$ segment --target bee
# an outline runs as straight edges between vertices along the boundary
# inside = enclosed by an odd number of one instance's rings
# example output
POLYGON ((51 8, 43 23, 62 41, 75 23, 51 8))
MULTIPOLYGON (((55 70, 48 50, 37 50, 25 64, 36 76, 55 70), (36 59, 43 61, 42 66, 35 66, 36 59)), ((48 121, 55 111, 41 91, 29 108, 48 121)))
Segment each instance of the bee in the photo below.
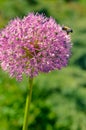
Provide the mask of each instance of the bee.
POLYGON ((62 30, 66 31, 68 35, 71 31, 72 34, 73 30, 72 29, 66 26, 62 26, 62 30))

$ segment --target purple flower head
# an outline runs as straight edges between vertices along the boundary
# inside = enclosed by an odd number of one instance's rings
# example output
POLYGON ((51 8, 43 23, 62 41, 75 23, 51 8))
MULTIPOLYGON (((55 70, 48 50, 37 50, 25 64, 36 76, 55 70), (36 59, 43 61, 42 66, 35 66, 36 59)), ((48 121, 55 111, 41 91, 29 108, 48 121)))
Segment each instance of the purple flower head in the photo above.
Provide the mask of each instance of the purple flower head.
POLYGON ((67 35, 66 31, 62 30, 62 27, 58 24, 56 22, 52 17, 48 18, 42 15, 30 13, 30 14, 22 19, 17 18, 10 22, 7 27, 0 32, 0 61, 2 69, 8 72, 10 72, 9 73, 11 77, 15 77, 19 80, 21 80, 23 74, 29 75, 31 77, 37 76, 39 72, 43 72, 47 73, 53 70, 57 69, 61 69, 61 68, 66 66, 71 53, 70 51, 71 47, 71 42, 70 37, 71 36, 67 35))

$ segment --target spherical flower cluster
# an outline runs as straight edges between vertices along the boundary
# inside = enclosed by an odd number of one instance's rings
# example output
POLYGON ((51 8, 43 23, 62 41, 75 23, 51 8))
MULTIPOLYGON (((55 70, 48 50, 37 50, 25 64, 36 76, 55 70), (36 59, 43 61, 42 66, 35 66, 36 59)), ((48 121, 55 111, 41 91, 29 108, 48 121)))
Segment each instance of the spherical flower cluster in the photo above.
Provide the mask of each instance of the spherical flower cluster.
POLYGON ((19 80, 23 79, 22 78, 22 75, 25 74, 31 77, 37 76, 39 72, 43 72, 47 73, 53 70, 57 69, 61 69, 61 68, 66 66, 71 53, 70 51, 71 47, 71 42, 70 37, 71 36, 67 35, 66 31, 62 30, 62 27, 58 24, 56 22, 52 17, 48 18, 42 15, 38 14, 30 13, 30 14, 22 19, 17 18, 11 21, 10 22, 6 27, 6 28, 1 31, 0 34, 0 62, 2 69, 8 72, 10 72, 9 73, 11 77, 15 77, 19 80))

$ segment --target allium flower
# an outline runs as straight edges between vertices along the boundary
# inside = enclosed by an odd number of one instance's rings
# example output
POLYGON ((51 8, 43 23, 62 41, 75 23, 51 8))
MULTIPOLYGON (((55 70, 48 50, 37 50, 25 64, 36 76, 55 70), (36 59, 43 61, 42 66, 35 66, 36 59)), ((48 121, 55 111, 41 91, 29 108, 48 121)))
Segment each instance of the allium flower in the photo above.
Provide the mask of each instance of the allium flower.
POLYGON ((61 69, 61 68, 66 66, 68 62, 68 60, 70 56, 71 43, 70 36, 64 31, 60 25, 56 23, 54 19, 50 17, 51 18, 46 18, 45 16, 37 14, 30 13, 30 14, 22 19, 17 18, 11 21, 7 26, 7 27, 0 32, 0 61, 2 69, 8 71, 11 77, 15 77, 19 80, 21 80, 23 74, 29 75, 31 77, 37 76, 39 72, 43 72, 47 73, 53 70, 57 69, 61 69))

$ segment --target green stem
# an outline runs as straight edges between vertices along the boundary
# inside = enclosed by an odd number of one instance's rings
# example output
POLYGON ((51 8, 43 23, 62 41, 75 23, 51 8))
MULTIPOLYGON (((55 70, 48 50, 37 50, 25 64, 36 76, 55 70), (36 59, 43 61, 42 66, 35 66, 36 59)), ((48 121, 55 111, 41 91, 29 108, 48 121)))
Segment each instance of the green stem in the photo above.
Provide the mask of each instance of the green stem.
POLYGON ((23 129, 21 130, 28 130, 28 125, 29 113, 31 100, 32 92, 32 88, 33 84, 32 86, 33 82, 33 78, 30 78, 29 80, 30 90, 27 94, 26 103, 25 112, 23 125, 23 129))

